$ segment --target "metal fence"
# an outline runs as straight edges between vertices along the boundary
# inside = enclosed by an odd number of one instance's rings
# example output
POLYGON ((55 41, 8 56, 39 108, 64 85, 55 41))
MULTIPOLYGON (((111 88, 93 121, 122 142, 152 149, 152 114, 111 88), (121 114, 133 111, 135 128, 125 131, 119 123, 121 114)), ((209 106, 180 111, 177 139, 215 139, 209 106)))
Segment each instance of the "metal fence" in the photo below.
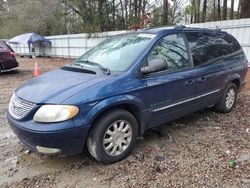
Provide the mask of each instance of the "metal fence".
MULTIPOLYGON (((35 50, 34 55, 41 55, 55 57, 66 57, 73 58, 78 57, 92 47, 96 45, 105 39, 111 36, 118 34, 126 33, 130 31, 115 31, 111 32, 96 33, 90 36, 87 34, 75 34, 67 35, 49 36, 45 38, 50 39, 52 43, 51 47, 47 47, 43 48, 39 46, 35 46, 35 50)), ((250 19, 238 19, 240 20, 235 20, 219 21, 202 23, 186 25, 191 27, 214 28, 218 28, 231 34, 238 40, 250 61, 250 19)), ((28 45, 11 45, 18 54, 23 55, 29 55, 28 45)))
MULTIPOLYGON (((30 54, 37 56, 41 55, 42 56, 59 57, 70 58, 74 58, 78 57, 84 53, 92 47, 96 45, 107 38, 112 36, 115 35, 130 32, 128 31, 115 31, 111 32, 107 32, 92 34, 76 34, 64 35, 50 36, 44 37, 51 41, 51 46, 40 46, 39 43, 38 43, 33 46, 35 51, 30 54)), ((28 47, 28 45, 20 45, 10 44, 10 45, 18 55, 30 55, 28 47)))

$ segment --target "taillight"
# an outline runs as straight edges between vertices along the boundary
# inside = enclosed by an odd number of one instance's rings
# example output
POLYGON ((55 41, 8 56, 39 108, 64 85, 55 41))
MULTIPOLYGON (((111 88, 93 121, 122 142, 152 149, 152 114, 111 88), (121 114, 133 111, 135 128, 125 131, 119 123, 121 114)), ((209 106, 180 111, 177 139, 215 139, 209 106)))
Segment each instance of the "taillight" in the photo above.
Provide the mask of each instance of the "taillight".
POLYGON ((9 52, 9 56, 14 57, 15 57, 15 52, 9 52))

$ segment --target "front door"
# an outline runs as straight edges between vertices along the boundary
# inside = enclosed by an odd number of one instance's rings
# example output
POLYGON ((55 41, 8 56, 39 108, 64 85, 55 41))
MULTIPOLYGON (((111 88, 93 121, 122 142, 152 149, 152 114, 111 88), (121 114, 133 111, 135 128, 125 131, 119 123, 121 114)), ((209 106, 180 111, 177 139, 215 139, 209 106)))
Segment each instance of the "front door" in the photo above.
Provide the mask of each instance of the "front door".
POLYGON ((145 76, 145 78, 147 85, 145 89, 146 95, 146 105, 150 115, 149 127, 159 125, 167 121, 174 119, 190 112, 195 109, 195 102, 196 76, 192 68, 187 50, 185 41, 181 32, 178 34, 174 34, 168 35, 162 38, 151 51, 147 59, 148 65, 152 59, 164 59, 168 65, 166 69, 162 71, 158 72, 151 73, 145 76))

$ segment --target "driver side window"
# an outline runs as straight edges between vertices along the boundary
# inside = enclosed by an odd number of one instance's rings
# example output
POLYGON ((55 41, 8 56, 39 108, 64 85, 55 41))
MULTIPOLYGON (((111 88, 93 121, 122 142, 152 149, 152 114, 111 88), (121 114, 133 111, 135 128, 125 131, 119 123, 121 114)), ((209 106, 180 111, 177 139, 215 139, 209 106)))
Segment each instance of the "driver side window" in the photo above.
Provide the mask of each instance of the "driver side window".
POLYGON ((170 72, 186 68, 190 66, 187 49, 182 34, 171 34, 161 39, 159 42, 153 49, 150 53, 147 59, 149 65, 154 59, 163 59, 166 61, 167 65, 167 71, 170 72))

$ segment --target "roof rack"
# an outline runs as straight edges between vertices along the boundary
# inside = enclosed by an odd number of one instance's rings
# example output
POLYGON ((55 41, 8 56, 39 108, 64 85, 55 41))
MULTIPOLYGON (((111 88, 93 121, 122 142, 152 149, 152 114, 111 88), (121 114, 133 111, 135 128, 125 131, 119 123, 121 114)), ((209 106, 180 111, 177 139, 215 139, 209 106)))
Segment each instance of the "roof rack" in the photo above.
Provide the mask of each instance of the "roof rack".
POLYGON ((221 31, 221 30, 218 25, 216 25, 216 29, 217 31, 221 31))
POLYGON ((177 29, 183 29, 187 27, 184 25, 178 25, 174 28, 177 29))

